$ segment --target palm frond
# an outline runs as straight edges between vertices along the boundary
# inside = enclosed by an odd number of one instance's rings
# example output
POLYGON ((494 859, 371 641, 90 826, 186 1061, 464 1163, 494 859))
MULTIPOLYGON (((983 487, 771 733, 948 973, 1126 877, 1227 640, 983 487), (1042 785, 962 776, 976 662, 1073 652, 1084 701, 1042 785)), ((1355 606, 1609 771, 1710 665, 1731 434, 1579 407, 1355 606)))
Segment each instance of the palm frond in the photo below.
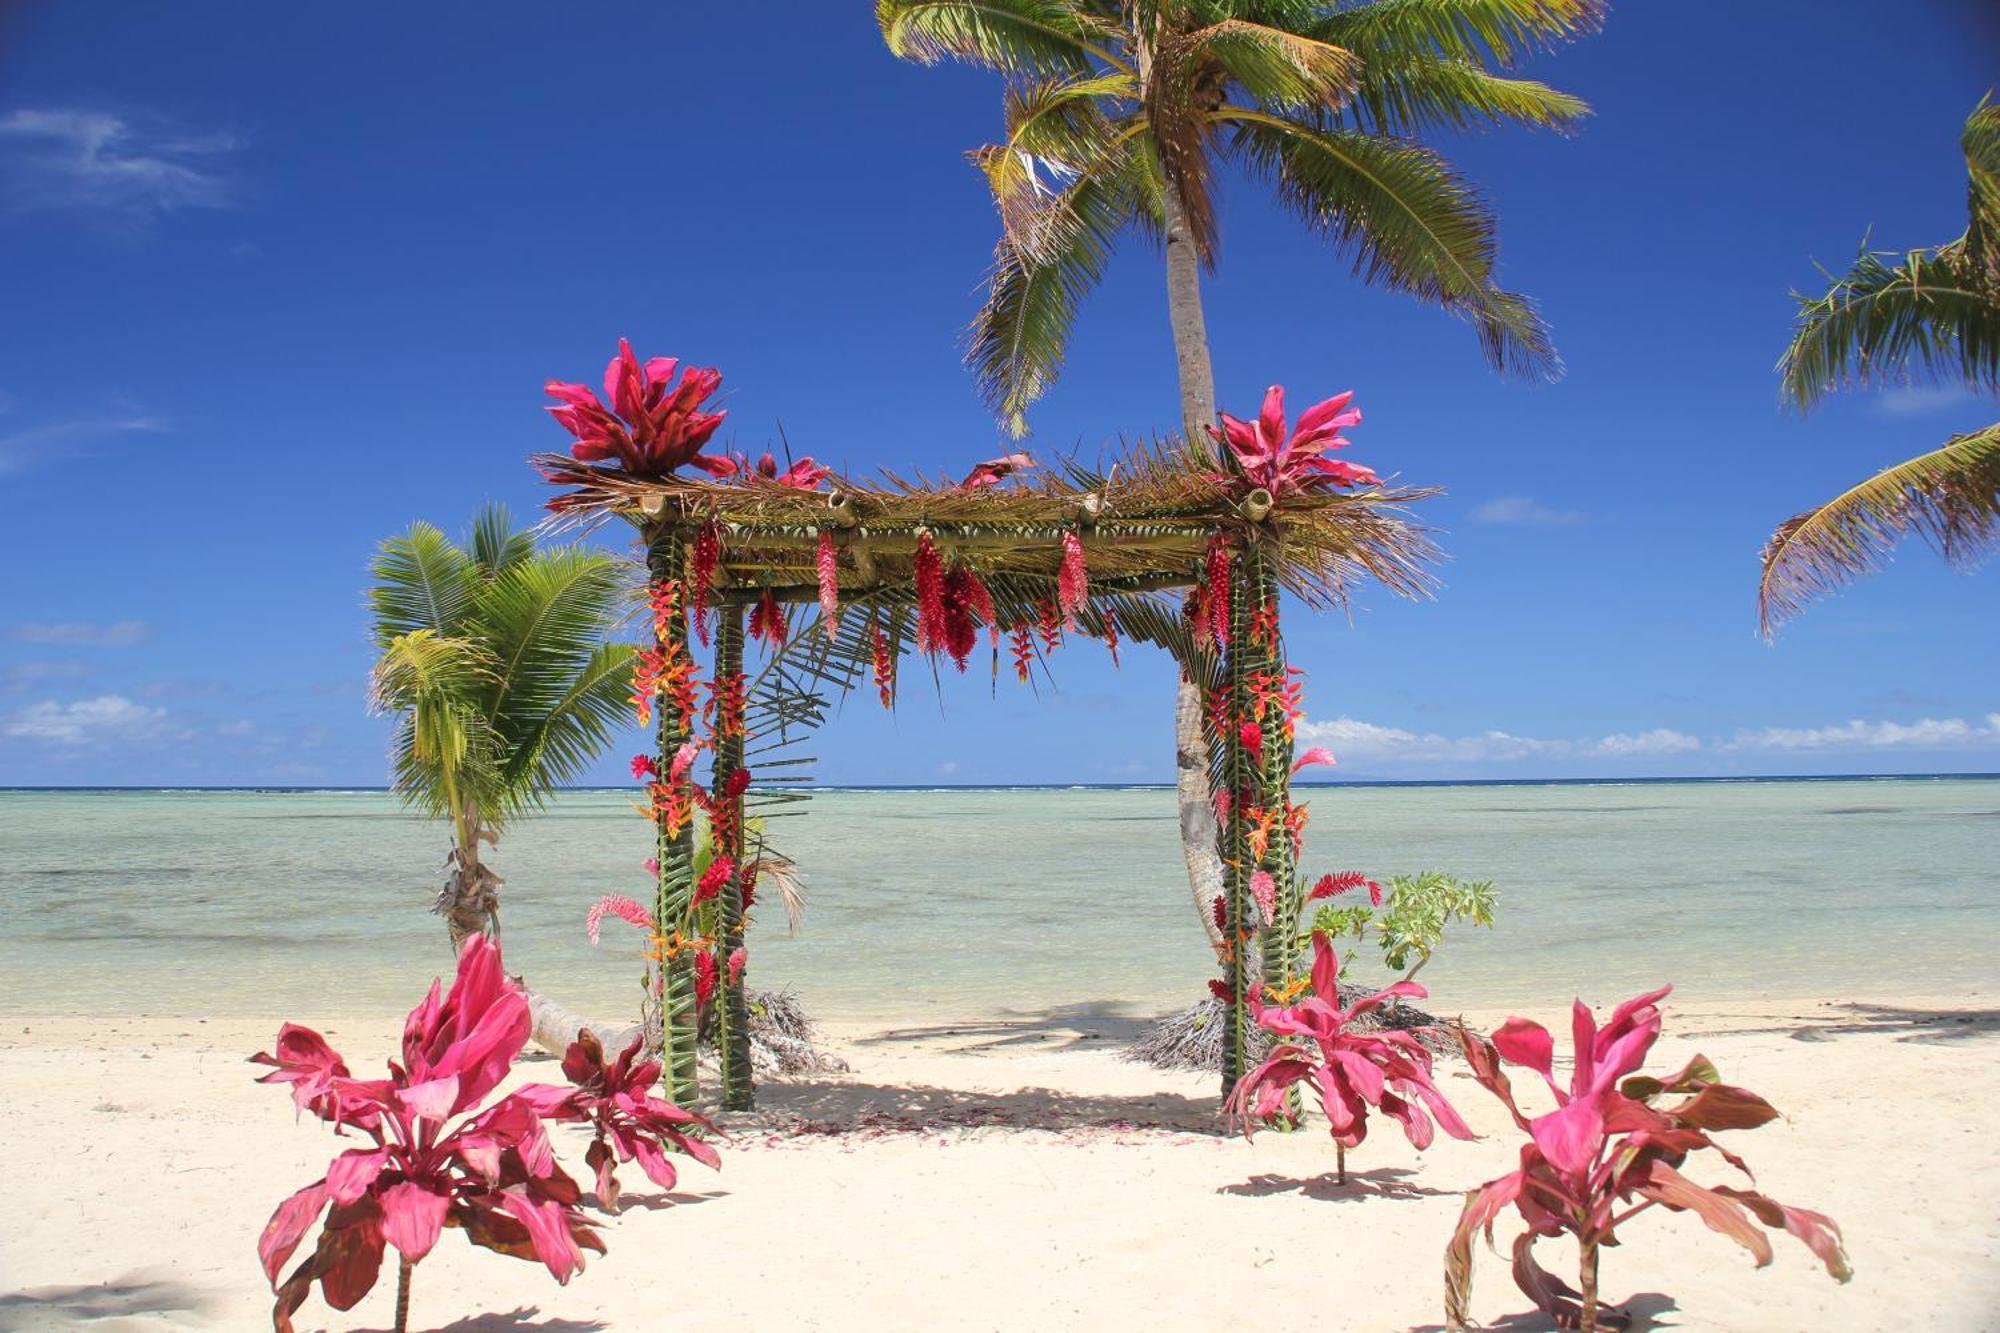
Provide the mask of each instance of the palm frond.
POLYGON ((1233 147, 1250 169, 1272 180, 1284 201, 1311 226, 1354 255, 1355 273, 1366 281, 1412 294, 1472 322, 1489 361, 1501 372, 1542 379, 1555 379, 1562 367, 1534 303, 1495 284, 1495 223, 1490 204, 1436 152, 1416 142, 1352 130, 1328 129, 1231 105, 1216 114, 1235 128, 1233 147))
POLYGON ((481 593, 478 618, 493 647, 500 677, 491 703, 496 725, 515 744, 565 695, 598 648, 605 624, 622 589, 618 562, 602 553, 577 546, 548 551, 491 582, 481 593))
POLYGON ((1270 107, 1294 110, 1338 108, 1353 88, 1362 63, 1352 51, 1308 35, 1231 17, 1192 32, 1185 39, 1194 58, 1211 60, 1249 98, 1270 107))
POLYGON ((1380 51, 1419 52, 1429 50, 1442 57, 1505 67, 1599 30, 1609 9, 1609 0, 1376 0, 1372 3, 1344 6, 1307 29, 1315 36, 1368 57, 1380 51))
POLYGON ((877 0, 876 17, 887 46, 894 55, 926 65, 954 58, 1009 73, 1044 71, 1089 71, 1093 55, 1110 63, 1101 44, 1105 34, 1100 24, 1071 4, 1056 0, 877 0))
POLYGON ((1992 102, 1990 93, 1969 118, 1961 139, 1969 176, 1969 222, 1963 246, 1969 261, 1977 271, 1986 274, 1990 285, 2000 289, 2000 105, 1992 102))
POLYGON ((629 712, 633 645, 623 643, 600 643, 560 697, 511 747, 500 775, 500 787, 507 793, 506 812, 512 814, 543 804, 548 793, 582 778, 592 761, 610 745, 629 712))
POLYGON ((432 815, 447 815, 468 798, 476 809, 486 804, 496 789, 500 745, 476 701, 496 680, 495 662, 485 646, 474 639, 450 636, 426 627, 398 636, 388 644, 371 677, 371 707, 375 712, 401 714, 392 759, 394 786, 406 802, 432 815))
POLYGON ((1913 251, 1900 258, 1864 249, 1850 270, 1819 297, 1800 295, 1796 331, 1778 366, 1785 394, 1799 407, 1808 407, 1833 390, 1850 386, 1898 383, 1914 376, 1934 380, 1960 379, 1973 389, 2000 391, 2000 290, 1983 280, 1958 249, 1913 251))
POLYGON ((535 548, 532 532, 525 529, 515 530, 507 507, 499 504, 488 504, 475 515, 468 544, 470 556, 483 578, 496 578, 532 556, 535 548))
POLYGON ((1883 471, 1823 505, 1794 516, 1779 527, 1765 548, 1759 592, 1760 620, 1767 637, 1776 625, 1815 599, 1880 566, 1907 535, 1917 533, 1954 564, 1968 567, 2000 539, 2000 423, 1980 431, 1955 437, 1942 448, 1883 471))
POLYGON ((968 330, 967 359, 986 402, 1016 439, 1027 433, 1026 410, 1056 381, 1082 299, 1101 279, 1120 230, 1133 219, 1135 195, 1130 178, 1130 153, 1102 156, 1057 195, 1035 206, 1032 216, 1021 221, 997 244, 986 300, 968 330))
POLYGON ((1361 129, 1391 135, 1406 135, 1431 129, 1464 130, 1486 125, 1515 124, 1566 132, 1574 129, 1591 113, 1587 102, 1537 81, 1503 77, 1470 60, 1401 54, 1392 59, 1364 63, 1353 98, 1344 111, 1344 118, 1361 129))
POLYGON ((476 591, 477 572, 469 556, 433 525, 418 521, 405 534, 383 541, 370 567, 373 582, 369 595, 373 616, 373 636, 378 647, 386 648, 399 637, 427 628, 449 634, 457 630, 476 591))

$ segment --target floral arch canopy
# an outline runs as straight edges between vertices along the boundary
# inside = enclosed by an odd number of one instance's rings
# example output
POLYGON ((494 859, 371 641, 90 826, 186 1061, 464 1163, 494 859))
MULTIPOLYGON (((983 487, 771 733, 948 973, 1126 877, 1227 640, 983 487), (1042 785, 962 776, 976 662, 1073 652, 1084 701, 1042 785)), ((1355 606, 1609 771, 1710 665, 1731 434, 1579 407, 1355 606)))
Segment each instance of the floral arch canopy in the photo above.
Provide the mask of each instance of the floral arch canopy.
POLYGON ((581 384, 551 382, 552 413, 573 438, 570 454, 538 454, 533 463, 560 491, 547 503, 559 525, 631 521, 646 551, 651 638, 635 666, 634 708, 657 728, 657 754, 634 761, 657 829, 657 892, 648 921, 650 1018, 679 1101, 697 1094, 696 1034, 712 1025, 725 1106, 751 1105, 745 940, 765 849, 745 810, 801 797, 779 751, 823 721, 829 696, 872 682, 885 707, 894 704, 901 660, 912 653, 966 669, 984 639, 997 675, 1003 655, 1022 679, 1069 635, 1164 646, 1203 693, 1225 891, 1214 902, 1224 974, 1210 985, 1228 1004, 1224 1089, 1244 1070, 1250 990, 1296 984, 1296 907, 1310 893, 1296 872, 1306 808, 1289 800, 1302 687, 1283 654, 1280 593, 1311 609, 1339 608, 1366 578, 1408 597, 1427 592, 1435 550, 1406 507, 1433 492, 1385 485, 1369 469, 1333 457, 1360 416, 1345 394, 1311 406, 1288 427, 1281 390, 1273 387, 1254 421, 1223 416, 1212 447, 1175 441, 1135 446, 1093 468, 1070 460, 1043 468, 1019 453, 981 463, 956 482, 887 473, 868 480, 841 476, 807 458, 787 465, 705 450, 727 414, 707 408, 722 376, 663 357, 642 363, 622 341, 599 395, 581 384), (753 677, 745 672, 746 640, 765 644, 770 662, 753 677), (707 814, 708 847, 696 849, 695 811, 707 814))

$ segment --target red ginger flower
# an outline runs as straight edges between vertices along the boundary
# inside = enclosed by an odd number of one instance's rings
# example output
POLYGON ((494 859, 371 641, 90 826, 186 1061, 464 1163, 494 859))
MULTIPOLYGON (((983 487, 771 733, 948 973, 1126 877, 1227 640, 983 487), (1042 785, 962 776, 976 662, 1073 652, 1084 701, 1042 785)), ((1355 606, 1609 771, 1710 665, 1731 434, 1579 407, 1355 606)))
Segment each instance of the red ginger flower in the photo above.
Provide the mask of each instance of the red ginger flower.
POLYGON ((784 610, 777 601, 771 589, 766 587, 751 615, 748 628, 751 638, 765 642, 774 650, 782 647, 786 641, 788 633, 788 620, 784 610))
POLYGON ((734 859, 728 856, 717 856, 698 880, 691 902, 691 906, 698 906, 718 896, 735 871, 734 859))
POLYGON ((692 566, 689 573, 691 588, 691 616, 698 638, 705 647, 709 642, 708 615, 715 570, 720 560, 720 540, 719 525, 712 519, 702 525, 693 544, 692 566))
POLYGON ((517 1093, 480 1108, 507 1075, 530 1033, 527 1000, 503 972, 499 950, 482 934, 467 939, 450 992, 441 997, 438 983, 405 1022, 400 1063, 391 1062, 386 1080, 357 1080, 320 1034, 290 1023, 280 1031, 275 1053, 252 1057, 275 1070, 258 1081, 290 1084, 296 1105, 335 1125, 358 1128, 373 1144, 336 1156, 325 1175, 280 1204, 259 1238, 258 1254, 275 1292, 274 1326, 284 1333, 315 1282, 334 1309, 351 1310, 374 1285, 388 1246, 413 1263, 426 1257, 447 1226, 461 1228, 472 1243, 520 1258, 539 1259, 561 1283, 583 1267, 582 1249, 605 1249, 576 1206, 581 1192, 555 1162, 538 1110, 517 1093), (316 1249, 281 1283, 277 1276, 323 1211, 326 1216, 316 1249))
POLYGON ((632 756, 631 763, 631 773, 634 780, 645 781, 657 778, 658 772, 656 763, 652 756, 644 754, 632 756))
POLYGON ((914 583, 918 604, 918 620, 916 634, 916 647, 922 653, 934 653, 944 647, 947 633, 942 562, 928 530, 920 534, 918 544, 913 556, 914 583))
POLYGON ((717 986, 718 968, 713 950, 702 950, 696 953, 694 960, 694 982, 697 1005, 707 1005, 713 998, 717 986))
POLYGON ((895 693, 896 659, 888 636, 879 621, 871 626, 871 660, 873 678, 882 707, 889 710, 893 707, 895 693))
POLYGON ((1217 474, 1214 479, 1232 484, 1239 492, 1262 487, 1276 499, 1293 491, 1380 484, 1380 478, 1368 468, 1324 456, 1332 451, 1345 448, 1350 442, 1338 432, 1361 421, 1360 411, 1349 407, 1352 391, 1318 402, 1300 415, 1296 430, 1287 437, 1282 385, 1269 387, 1258 420, 1252 424, 1222 413, 1222 429, 1208 428, 1211 436, 1228 447, 1234 476, 1217 474))
POLYGON ((675 387, 669 387, 680 364, 675 358, 653 358, 641 366, 627 340, 620 339, 619 352, 606 367, 604 389, 609 408, 585 385, 551 380, 545 392, 561 401, 548 409, 573 437, 572 456, 589 463, 614 457, 626 471, 641 475, 663 475, 688 464, 716 476, 730 476, 738 470, 733 459, 700 454, 727 414, 700 410, 721 385, 721 372, 712 368, 689 368, 675 387))
POLYGON ((837 553, 831 532, 822 531, 818 538, 816 563, 818 580, 819 602, 829 638, 838 627, 839 602, 837 553))
POLYGON ((1058 597, 1065 627, 1074 627, 1076 614, 1088 601, 1088 578, 1083 546, 1076 532, 1066 530, 1062 537, 1062 556, 1058 578, 1058 597))
MULTIPOLYGON (((728 984, 732 987, 739 985, 747 962, 747 952, 745 947, 739 946, 731 952, 727 961, 726 971, 728 984)), ((746 897, 745 907, 750 906, 746 897)))
MULTIPOLYGON (((643 930, 651 932, 655 924, 651 911, 642 904, 625 895, 607 895, 591 906, 586 915, 587 938, 594 947, 600 944, 601 923, 607 915, 619 918, 643 930)), ((657 861, 652 872, 657 876, 657 861)))
POLYGON ((661 1075, 660 1061, 639 1059, 644 1037, 638 1037, 614 1060, 607 1063, 600 1040, 586 1027, 566 1051, 561 1068, 572 1085, 529 1084, 516 1093, 548 1120, 591 1124, 594 1137, 584 1160, 594 1170, 599 1204, 609 1211, 617 1211, 620 1189, 615 1173, 617 1164, 637 1160, 646 1176, 663 1189, 672 1190, 678 1181, 668 1151, 690 1157, 715 1170, 721 1166, 714 1148, 692 1133, 698 1128, 714 1132, 714 1126, 697 1114, 649 1092, 661 1075))

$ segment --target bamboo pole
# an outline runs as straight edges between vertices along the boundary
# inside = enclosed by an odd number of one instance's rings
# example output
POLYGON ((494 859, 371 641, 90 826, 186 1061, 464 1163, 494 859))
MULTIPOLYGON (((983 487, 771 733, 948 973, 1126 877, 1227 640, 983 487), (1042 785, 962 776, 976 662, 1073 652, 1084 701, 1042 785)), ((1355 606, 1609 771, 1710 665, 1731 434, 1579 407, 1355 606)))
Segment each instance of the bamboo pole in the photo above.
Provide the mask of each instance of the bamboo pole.
POLYGON ((1229 640, 1224 666, 1229 722, 1218 739, 1224 748, 1224 771, 1229 797, 1229 816, 1223 827, 1222 859, 1225 873, 1224 958, 1228 994, 1222 1057, 1222 1096, 1225 1102, 1245 1072, 1251 1048, 1248 991, 1250 983, 1249 945, 1254 933, 1255 910, 1249 889, 1253 870, 1245 796, 1256 790, 1257 782, 1248 748, 1244 745, 1237 721, 1250 715, 1249 604, 1255 589, 1246 555, 1238 553, 1231 561, 1229 640))
POLYGON ((726 1110, 748 1110, 754 1108, 754 1087, 750 1051, 747 993, 742 973, 732 977, 731 960, 744 945, 744 865, 747 844, 742 793, 729 797, 732 776, 743 769, 744 734, 741 701, 745 614, 741 605, 722 608, 717 628, 715 666, 718 691, 712 789, 724 803, 714 821, 715 855, 731 857, 736 869, 721 888, 716 950, 718 977, 715 1017, 723 1103, 726 1110), (720 688, 733 680, 734 689, 720 688))
MULTIPOLYGON (((656 852, 658 867, 655 920, 662 988, 660 998, 660 1048, 670 1099, 686 1107, 698 1099, 697 1012, 694 984, 691 909, 694 886, 692 815, 670 831, 666 820, 658 821, 656 852)), ((656 596, 671 591, 670 610, 655 619, 655 644, 668 663, 691 663, 687 611, 687 557, 681 533, 672 524, 661 524, 649 534, 648 563, 651 588, 656 596)), ((691 739, 689 727, 670 695, 657 699, 657 768, 666 781, 680 748, 691 739)))
MULTIPOLYGON (((1296 975, 1298 959, 1297 923, 1300 909, 1295 840, 1290 828, 1290 775, 1294 746, 1286 705, 1275 695, 1287 685, 1287 665, 1279 622, 1278 552, 1262 541, 1254 543, 1245 557, 1254 599, 1246 614, 1252 629, 1244 656, 1266 687, 1251 704, 1262 742, 1262 765, 1256 766, 1258 807, 1269 822, 1269 837, 1256 868, 1272 877, 1273 911, 1257 928, 1261 978, 1268 1003, 1287 992, 1296 975)), ((1295 1084, 1287 1092, 1287 1105, 1296 1121, 1302 1102, 1295 1084)))

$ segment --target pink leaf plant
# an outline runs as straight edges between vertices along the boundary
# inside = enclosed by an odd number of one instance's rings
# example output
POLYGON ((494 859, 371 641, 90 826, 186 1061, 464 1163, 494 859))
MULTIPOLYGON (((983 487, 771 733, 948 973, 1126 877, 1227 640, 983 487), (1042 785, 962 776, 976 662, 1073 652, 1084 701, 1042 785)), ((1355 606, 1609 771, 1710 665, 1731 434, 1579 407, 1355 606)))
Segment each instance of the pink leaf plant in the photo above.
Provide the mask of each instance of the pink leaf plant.
POLYGON ((1361 421, 1361 412, 1351 407, 1352 391, 1316 403, 1300 414, 1295 430, 1287 435, 1283 386, 1270 386, 1256 422, 1245 422, 1224 412, 1221 429, 1208 427, 1211 436, 1226 447, 1225 461, 1231 470, 1213 476, 1239 493, 1261 488, 1278 501, 1293 492, 1380 484, 1380 478, 1369 468, 1326 456, 1350 444, 1340 431, 1361 421))
POLYGON ((1447 1324, 1454 1329, 1466 1327, 1472 1275, 1472 1237, 1482 1227, 1490 1245, 1495 1219, 1511 1205, 1527 1226, 1513 1245, 1513 1272, 1520 1289, 1563 1328, 1595 1329, 1625 1327, 1628 1317, 1598 1304, 1597 1270, 1600 1247, 1618 1243, 1617 1227, 1655 1205, 1696 1214, 1708 1226, 1744 1246, 1762 1267, 1773 1258, 1769 1239, 1757 1225, 1784 1230, 1802 1241, 1837 1280, 1852 1276, 1835 1223, 1819 1213, 1784 1205, 1752 1189, 1697 1185, 1679 1170, 1692 1152, 1711 1148, 1748 1178, 1745 1162, 1710 1138, 1711 1131, 1754 1129, 1778 1117, 1778 1111, 1750 1091, 1721 1083, 1716 1067, 1699 1055, 1664 1080, 1637 1073, 1663 1026, 1657 1003, 1671 986, 1624 1001, 1602 1027, 1579 999, 1572 1015, 1574 1063, 1566 1089, 1553 1078, 1553 1038, 1539 1023, 1512 1017, 1487 1039, 1461 1029, 1460 1039, 1475 1079, 1498 1098, 1529 1141, 1520 1148, 1520 1168, 1470 1191, 1446 1255, 1447 1324), (1579 1290, 1539 1267, 1531 1251, 1537 1239, 1568 1234, 1579 1246, 1579 1290), (1556 1109, 1530 1119, 1517 1105, 1502 1062, 1527 1068, 1539 1075, 1556 1101, 1556 1109))
POLYGON ((650 1092, 663 1068, 658 1060, 640 1060, 643 1038, 637 1036, 617 1058, 607 1062, 600 1039, 586 1028, 566 1051, 561 1067, 571 1086, 531 1083, 516 1092, 547 1120, 591 1125, 593 1136, 585 1161, 595 1174, 598 1201, 606 1211, 617 1212, 620 1191, 615 1172, 618 1163, 637 1160, 648 1179, 670 1191, 678 1180, 668 1152, 684 1154, 715 1170, 721 1162, 713 1147, 689 1132, 696 1128, 714 1132, 714 1126, 704 1118, 650 1092))
POLYGON ((586 385, 550 380, 545 391, 559 402, 547 409, 574 438, 571 455, 589 463, 613 458, 629 473, 658 476, 688 465, 718 477, 734 476, 741 468, 734 459, 701 453, 727 414, 702 410, 706 402, 720 387, 722 376, 715 368, 688 368, 677 385, 672 383, 681 363, 675 358, 651 358, 642 365, 626 339, 620 339, 619 351, 606 366, 603 401, 586 385))
POLYGON ((387 1079, 358 1080, 318 1032, 289 1023, 280 1030, 274 1053, 251 1057, 274 1070, 259 1082, 289 1084, 295 1104, 333 1125, 337 1134, 352 1128, 370 1141, 336 1156, 325 1174, 281 1203, 258 1239, 258 1254, 275 1292, 274 1327, 284 1333, 316 1281, 330 1307, 350 1310, 374 1287, 388 1246, 400 1252, 399 1325, 406 1306, 410 1269, 430 1252, 447 1226, 462 1229, 471 1243, 514 1257, 541 1261, 561 1284, 584 1267, 583 1249, 605 1250, 578 1207, 580 1188, 556 1163, 539 1112, 518 1093, 484 1104, 508 1073, 531 1031, 527 1000, 502 971, 500 951, 485 935, 472 935, 463 946, 451 991, 441 998, 437 982, 405 1023, 400 1062, 389 1061, 387 1079), (314 1250, 281 1282, 278 1275, 322 1213, 325 1218, 314 1250))
POLYGON ((1421 1150, 1432 1144, 1438 1126, 1454 1138, 1470 1139, 1475 1136, 1433 1083, 1431 1054, 1411 1032, 1393 1028, 1367 1032, 1354 1027, 1354 1021, 1395 996, 1427 997, 1427 990, 1415 982, 1401 981, 1343 1008, 1338 991, 1339 959, 1326 934, 1313 932, 1314 957, 1304 997, 1278 1006, 1266 1006, 1259 985, 1249 995, 1254 1019, 1263 1029, 1281 1039, 1264 1061, 1244 1076, 1231 1092, 1224 1110, 1252 1136, 1256 1122, 1291 1121, 1287 1095, 1295 1083, 1310 1082, 1317 1093, 1337 1150, 1337 1181, 1345 1183, 1344 1153, 1366 1138, 1370 1106, 1398 1121, 1411 1145, 1421 1150))

